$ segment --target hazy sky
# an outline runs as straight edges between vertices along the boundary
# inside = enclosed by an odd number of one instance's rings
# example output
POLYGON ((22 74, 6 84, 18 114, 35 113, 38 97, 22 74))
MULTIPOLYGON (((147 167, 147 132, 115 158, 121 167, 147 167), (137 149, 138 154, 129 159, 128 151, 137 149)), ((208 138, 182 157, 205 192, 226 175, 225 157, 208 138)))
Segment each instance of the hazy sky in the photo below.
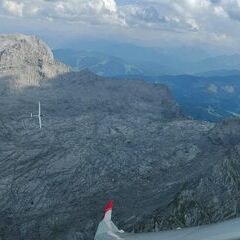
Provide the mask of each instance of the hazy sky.
POLYGON ((223 48, 240 52, 240 0, 63 0, 0 0, 0 33, 20 32, 37 35, 45 39, 53 46, 59 46, 64 45, 72 39, 84 38, 99 39, 105 39, 132 42, 138 44, 152 46, 165 46, 194 45, 223 48))

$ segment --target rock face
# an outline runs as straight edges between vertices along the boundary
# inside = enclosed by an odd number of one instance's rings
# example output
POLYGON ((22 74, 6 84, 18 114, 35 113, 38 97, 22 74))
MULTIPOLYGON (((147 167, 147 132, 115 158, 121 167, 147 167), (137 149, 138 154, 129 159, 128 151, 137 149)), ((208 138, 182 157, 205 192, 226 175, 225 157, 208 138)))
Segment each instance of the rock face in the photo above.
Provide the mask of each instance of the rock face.
POLYGON ((18 34, 14 35, 0 35, 0 75, 11 76, 15 77, 12 84, 16 87, 20 87, 32 85, 40 85, 43 80, 47 78, 51 78, 57 75, 68 71, 68 67, 54 60, 52 52, 48 46, 43 42, 35 37, 18 34))
MULTIPOLYGON (((125 230, 141 232, 204 224, 234 217, 240 214, 239 201, 240 177, 240 120, 229 120, 219 124, 189 120, 185 118, 166 87, 159 84, 150 84, 140 81, 126 81, 102 78, 87 71, 77 73, 67 73, 45 82, 39 87, 29 87, 8 95, 0 91, 0 217, 0 240, 50 240, 92 240, 98 223, 102 216, 102 209, 107 200, 114 199, 116 204, 113 219, 125 230), (37 118, 30 118, 30 113, 37 111, 39 99, 41 100, 43 117, 43 129, 39 130, 37 118)), ((11 80, 3 76, 0 81, 4 87, 11 80)))
MULTIPOLYGON (((240 136, 239 132, 240 128, 240 119, 231 119, 223 122, 211 127, 204 133, 199 136, 196 142, 192 140, 190 151, 184 147, 185 156, 182 156, 184 162, 182 166, 176 166, 175 171, 170 171, 169 178, 175 180, 162 181, 168 186, 169 182, 174 182, 178 187, 173 198, 166 203, 164 207, 156 208, 154 212, 138 222, 133 229, 138 232, 152 231, 154 229, 165 229, 181 227, 207 224, 233 218, 240 215, 239 195, 240 177, 240 146, 239 144, 240 136), (179 184, 179 179, 181 179, 181 184, 179 184), (192 157, 190 161, 186 160, 192 157)), ((179 152, 178 147, 176 143, 176 152, 179 152)), ((162 199, 165 200, 163 193, 162 199)))

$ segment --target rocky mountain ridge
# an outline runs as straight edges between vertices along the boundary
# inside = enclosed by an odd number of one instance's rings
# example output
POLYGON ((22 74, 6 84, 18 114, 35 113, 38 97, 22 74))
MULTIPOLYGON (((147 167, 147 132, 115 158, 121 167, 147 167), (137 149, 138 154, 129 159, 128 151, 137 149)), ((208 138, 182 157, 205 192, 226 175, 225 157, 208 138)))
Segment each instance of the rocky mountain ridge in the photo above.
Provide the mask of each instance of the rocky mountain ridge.
POLYGON ((59 74, 69 71, 69 68, 65 65, 56 61, 53 56, 52 52, 48 46, 44 42, 33 36, 29 36, 18 34, 11 35, 0 35, 0 75, 5 76, 10 76, 14 77, 13 83, 14 87, 20 88, 26 86, 35 85, 39 85, 44 79, 54 77, 59 74))
MULTIPOLYGON (((166 86, 138 81, 126 81, 100 77, 88 71, 77 73, 65 73, 43 82, 40 86, 29 86, 8 95, 0 91, 0 167, 0 240, 47 240, 51 239, 66 240, 92 240, 98 223, 102 217, 104 204, 110 199, 115 199, 114 220, 124 230, 139 232, 153 231, 211 223, 235 217, 240 215, 239 201, 240 177, 240 120, 236 119, 229 120, 216 124, 207 122, 190 120, 185 117, 166 86), (42 100, 43 128, 39 129, 38 120, 30 117, 30 113, 38 110, 38 100, 42 100)), ((11 79, 2 75, 0 81, 4 87, 11 79)))

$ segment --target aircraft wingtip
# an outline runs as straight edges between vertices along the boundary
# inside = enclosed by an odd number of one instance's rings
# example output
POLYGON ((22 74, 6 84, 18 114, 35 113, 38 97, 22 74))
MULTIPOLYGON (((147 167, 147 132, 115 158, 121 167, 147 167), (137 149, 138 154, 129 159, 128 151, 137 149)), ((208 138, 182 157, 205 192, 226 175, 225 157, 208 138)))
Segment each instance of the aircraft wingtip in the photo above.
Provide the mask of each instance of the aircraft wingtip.
POLYGON ((107 204, 105 208, 105 215, 108 211, 112 210, 113 206, 113 202, 111 199, 107 204))

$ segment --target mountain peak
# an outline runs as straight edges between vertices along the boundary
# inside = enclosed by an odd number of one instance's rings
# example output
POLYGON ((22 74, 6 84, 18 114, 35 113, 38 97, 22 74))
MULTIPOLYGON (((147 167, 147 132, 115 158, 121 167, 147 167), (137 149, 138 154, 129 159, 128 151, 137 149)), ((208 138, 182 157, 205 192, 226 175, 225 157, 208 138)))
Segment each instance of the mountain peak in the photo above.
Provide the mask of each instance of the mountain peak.
POLYGON ((54 60, 53 54, 50 48, 41 40, 34 36, 30 36, 21 34, 11 34, 9 35, 0 35, 0 75, 13 77, 14 79, 15 86, 19 87, 33 85, 39 85, 43 79, 55 77, 58 74, 63 73, 68 71, 68 67, 54 60))

